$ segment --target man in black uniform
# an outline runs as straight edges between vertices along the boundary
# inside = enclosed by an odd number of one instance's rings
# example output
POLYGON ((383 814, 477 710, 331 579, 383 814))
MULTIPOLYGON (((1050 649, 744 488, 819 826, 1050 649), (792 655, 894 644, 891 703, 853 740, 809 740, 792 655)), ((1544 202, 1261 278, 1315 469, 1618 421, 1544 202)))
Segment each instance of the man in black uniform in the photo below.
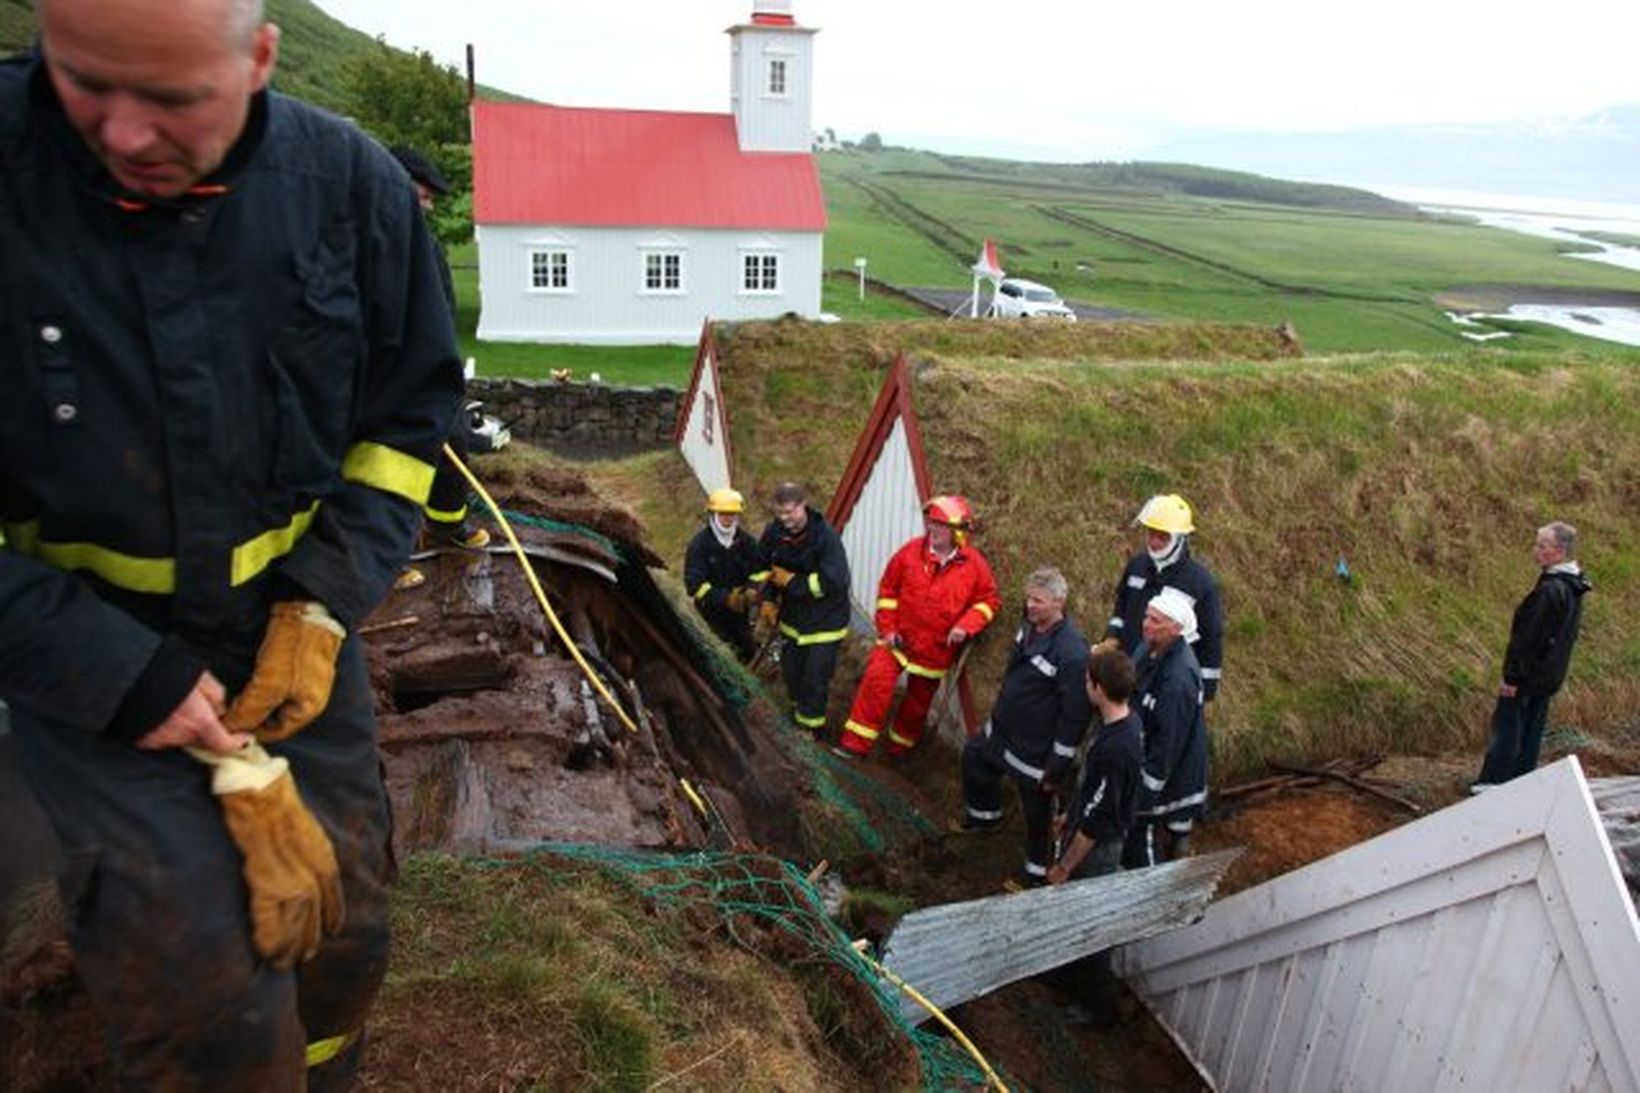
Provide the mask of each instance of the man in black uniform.
MULTIPOLYGON (((1088 663, 1087 690, 1100 724, 1089 750, 1076 800, 1065 819, 1071 836, 1058 861, 1047 870, 1048 884, 1059 885, 1069 880, 1106 875, 1119 870, 1125 840, 1135 818, 1142 777, 1142 722, 1128 704, 1137 680, 1132 661, 1116 647, 1095 649, 1088 663)), ((1112 971, 1110 950, 1103 950, 1066 967, 1058 979, 1079 993, 1082 1010, 1073 1017, 1104 1023, 1116 1019, 1117 981, 1112 971)))
POLYGON ((714 633, 735 649, 742 661, 749 661, 755 652, 747 614, 752 599, 752 574, 760 568, 757 541, 740 525, 745 499, 733 488, 721 487, 708 494, 706 525, 693 537, 686 550, 684 576, 685 588, 695 606, 714 633))
POLYGON ((1197 625, 1190 598, 1179 589, 1168 587, 1156 595, 1148 605, 1142 626, 1143 640, 1135 655, 1137 682, 1134 700, 1144 725, 1142 781, 1136 822, 1127 839, 1122 865, 1130 868, 1147 866, 1185 856, 1194 822, 1204 810, 1209 757, 1204 716, 1204 682, 1189 639, 1197 625))
MULTIPOLYGON (((424 513, 425 520, 424 533, 429 545, 457 547, 476 550, 489 544, 489 531, 470 522, 468 506, 469 484, 446 456, 437 460, 437 468, 424 513)), ((417 149, 399 144, 390 150, 408 174, 424 215, 431 217, 436 199, 451 193, 451 185, 442 171, 417 149)), ((452 275, 443 248, 439 245, 436 252, 438 269, 451 323, 455 325, 457 304, 452 275)), ((468 457, 468 425, 462 414, 446 440, 457 457, 465 463, 468 457)), ((422 583, 420 571, 411 569, 398 582, 399 588, 422 583)))
POLYGON ((837 666, 840 643, 847 635, 851 612, 849 597, 850 570, 842 542, 820 512, 807 504, 805 491, 789 481, 778 486, 772 497, 774 519, 764 528, 759 545, 761 567, 752 579, 765 585, 760 610, 774 615, 784 642, 780 660, 783 679, 794 708, 793 718, 799 726, 820 735, 825 728, 830 682, 837 666))
POLYGON ((964 745, 961 764, 965 810, 961 830, 975 831, 997 826, 1002 818, 1000 781, 1005 772, 1013 774, 1027 827, 1022 882, 1031 886, 1043 884, 1054 859, 1052 829, 1053 799, 1062 790, 1092 714, 1085 682, 1090 647, 1066 612, 1067 582, 1059 570, 1046 566, 1033 573, 1025 583, 1025 617, 1014 638, 999 691, 983 731, 964 745))
POLYGON ((1190 505, 1178 494, 1152 496, 1144 505, 1133 523, 1145 529, 1145 548, 1131 557, 1118 583, 1113 611, 1104 636, 1117 639, 1131 656, 1142 639, 1142 626, 1146 608, 1155 595, 1166 587, 1177 588, 1188 597, 1197 621, 1197 634, 1189 640, 1201 669, 1207 702, 1213 700, 1222 676, 1223 634, 1224 622, 1218 585, 1211 572, 1191 554, 1188 537, 1195 532, 1190 505))
POLYGON ((1574 558, 1577 529, 1558 520, 1537 530, 1533 548, 1534 560, 1540 568, 1538 580, 1514 614, 1492 721, 1492 734, 1479 779, 1469 787, 1474 793, 1531 772, 1536 766, 1550 702, 1565 680, 1580 627, 1584 596, 1593 587, 1574 558))
POLYGON ((62 888, 77 968, 98 1010, 121 1088, 322 1090, 347 1087, 361 1055, 363 1022, 387 966, 388 808, 375 747, 372 699, 360 643, 347 633, 378 601, 404 560, 459 395, 460 371, 439 287, 435 252, 402 171, 357 128, 266 89, 280 39, 256 0, 39 0, 42 53, 0 64, 0 517, 0 687, 24 770, 64 849, 62 888))

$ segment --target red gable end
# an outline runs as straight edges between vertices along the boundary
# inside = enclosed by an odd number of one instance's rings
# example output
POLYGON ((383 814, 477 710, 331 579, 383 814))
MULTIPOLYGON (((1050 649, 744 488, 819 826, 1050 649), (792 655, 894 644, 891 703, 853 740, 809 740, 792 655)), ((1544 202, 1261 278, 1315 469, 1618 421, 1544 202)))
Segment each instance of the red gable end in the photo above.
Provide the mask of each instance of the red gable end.
POLYGON ((822 232, 826 220, 816 164, 808 153, 747 153, 740 151, 733 115, 560 107, 538 104, 479 101, 473 104, 474 220, 485 225, 525 223, 623 227, 729 228, 822 232))

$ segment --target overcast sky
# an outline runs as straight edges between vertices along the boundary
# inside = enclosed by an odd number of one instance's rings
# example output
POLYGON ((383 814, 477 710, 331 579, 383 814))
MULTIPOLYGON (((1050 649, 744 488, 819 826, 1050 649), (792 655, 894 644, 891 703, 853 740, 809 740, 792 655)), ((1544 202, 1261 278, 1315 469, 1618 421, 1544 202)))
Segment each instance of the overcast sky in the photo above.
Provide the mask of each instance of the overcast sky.
MULTIPOLYGON (((1383 124, 1524 121, 1552 125, 1616 104, 1640 104, 1640 0, 1560 0, 1531 20, 1513 16, 1496 0, 1387 0, 1346 6, 1313 0, 1147 3, 1044 0, 981 3, 922 0, 793 0, 798 22, 818 29, 814 126, 849 140, 875 129, 885 141, 945 151, 1064 161, 1136 158, 1173 139, 1210 133, 1327 131, 1383 124)), ((467 42, 475 45, 480 82, 558 104, 725 112, 728 108, 728 43, 723 29, 749 16, 752 0, 438 0, 316 0, 324 10, 354 27, 404 48, 420 47, 461 68, 467 42)))

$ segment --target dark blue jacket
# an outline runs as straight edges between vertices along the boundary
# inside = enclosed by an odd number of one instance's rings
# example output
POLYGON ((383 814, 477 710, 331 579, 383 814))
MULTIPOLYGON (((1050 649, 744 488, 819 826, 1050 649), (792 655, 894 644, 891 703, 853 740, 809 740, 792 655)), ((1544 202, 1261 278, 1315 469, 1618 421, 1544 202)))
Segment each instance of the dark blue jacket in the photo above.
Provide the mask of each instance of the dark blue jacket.
POLYGON ((763 531, 759 545, 761 561, 760 578, 776 565, 792 572, 794 577, 780 595, 780 631, 789 639, 805 645, 841 641, 847 634, 851 618, 849 565, 841 539, 816 509, 807 507, 807 525, 795 536, 788 534, 778 521, 771 521, 763 531))
POLYGON ((1093 711, 1085 689, 1089 644, 1068 616, 1045 633, 1038 633, 1027 621, 1016 631, 996 700, 991 711, 992 732, 1005 742, 1004 761, 1016 772, 1039 782, 1045 773, 1062 771, 1073 761, 1093 711))
POLYGON ((697 532, 686 548, 684 579, 686 592, 701 610, 728 611, 726 600, 729 593, 738 587, 747 587, 751 582, 752 574, 759 569, 758 542, 742 527, 737 525, 729 547, 722 546, 709 522, 697 532))
POLYGON ((1138 810, 1141 817, 1186 823, 1201 815, 1206 801, 1208 754, 1201 672, 1190 645, 1178 639, 1156 658, 1149 655, 1149 646, 1141 644, 1136 653, 1137 683, 1130 705, 1138 710, 1144 726, 1142 784, 1138 810))
POLYGON ((1148 604, 1163 587, 1175 587, 1191 598, 1198 623, 1198 636, 1192 645, 1201 669, 1206 700, 1211 701, 1215 695, 1222 675, 1224 617, 1217 582, 1209 570, 1193 558, 1187 541, 1182 547, 1179 558, 1165 569, 1159 570, 1147 551, 1140 551, 1129 560, 1117 588, 1112 616, 1108 621, 1105 637, 1116 637, 1130 657, 1143 640, 1142 623, 1148 604))
POLYGON ((432 244, 412 190, 389 155, 355 127, 273 92, 255 96, 244 133, 202 191, 171 201, 141 200, 120 191, 68 122, 36 57, 0 63, 0 512, 8 549, 0 554, 0 698, 66 728, 136 735, 160 721, 191 687, 211 646, 226 635, 259 635, 273 599, 317 598, 349 627, 374 608, 402 564, 459 398, 461 374, 432 244))
POLYGON ((1141 717, 1130 709, 1127 717, 1100 727, 1088 749, 1078 799, 1071 816, 1078 829, 1096 842, 1124 839, 1135 818, 1142 786, 1143 733, 1141 717))
POLYGON ((1565 680, 1573 648, 1579 635, 1583 598, 1593 585, 1581 571, 1546 569, 1515 611, 1503 668, 1503 680, 1528 694, 1551 695, 1557 692, 1565 680))

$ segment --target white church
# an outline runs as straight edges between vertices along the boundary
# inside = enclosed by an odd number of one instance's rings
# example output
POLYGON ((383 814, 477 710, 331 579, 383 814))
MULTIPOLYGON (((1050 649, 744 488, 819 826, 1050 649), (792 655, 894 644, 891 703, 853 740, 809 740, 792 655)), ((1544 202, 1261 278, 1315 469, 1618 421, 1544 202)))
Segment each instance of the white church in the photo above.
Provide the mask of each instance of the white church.
POLYGON ((731 45, 731 113, 719 114, 572 107, 477 100, 473 105, 474 209, 481 301, 477 338, 494 341, 620 344, 694 343, 704 321, 819 315, 825 211, 812 145, 812 29, 797 25, 789 0, 754 0, 750 21, 727 29, 731 45))

